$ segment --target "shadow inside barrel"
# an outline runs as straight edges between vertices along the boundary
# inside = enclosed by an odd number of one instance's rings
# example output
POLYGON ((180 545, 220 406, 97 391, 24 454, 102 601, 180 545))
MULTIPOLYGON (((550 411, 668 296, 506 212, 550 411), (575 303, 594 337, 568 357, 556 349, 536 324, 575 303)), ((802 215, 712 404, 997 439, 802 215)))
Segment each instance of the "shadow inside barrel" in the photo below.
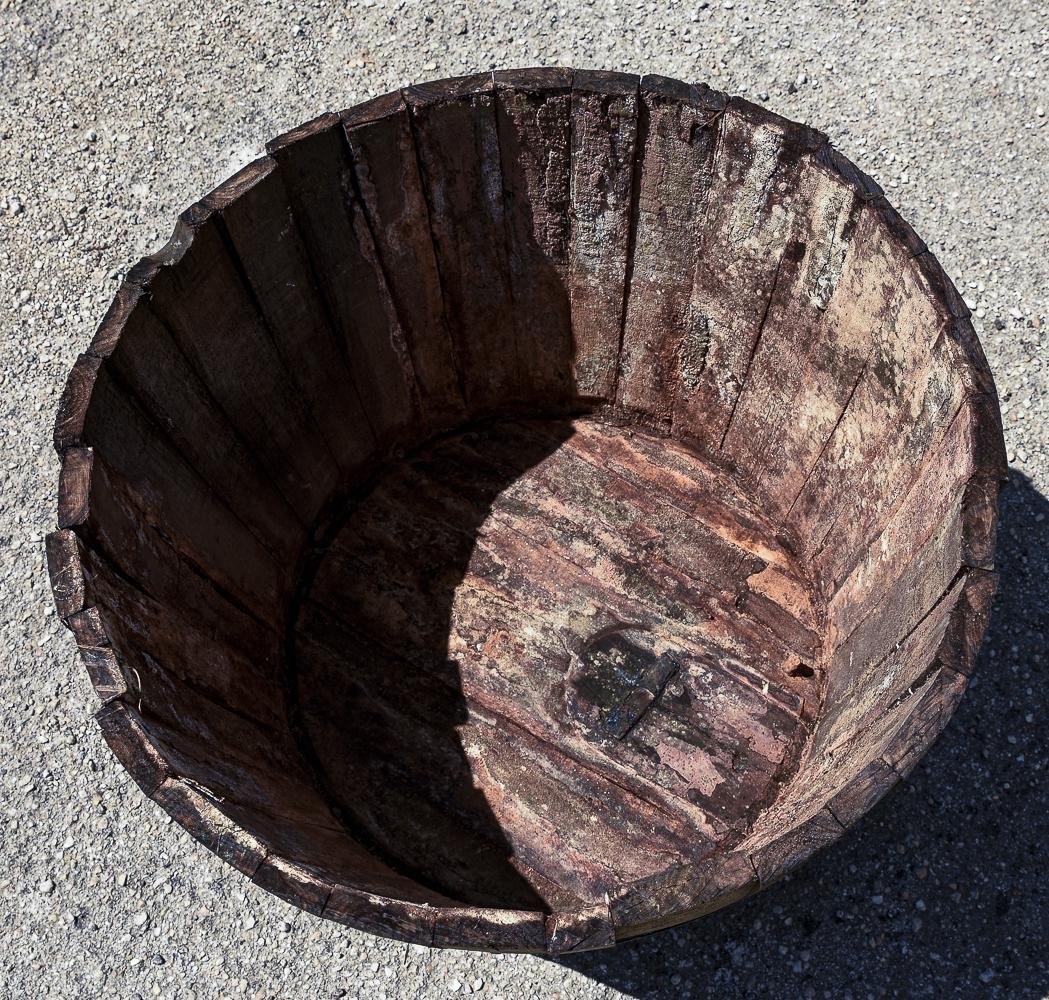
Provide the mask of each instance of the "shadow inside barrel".
MULTIPOLYGON (((560 447, 575 432, 568 415, 587 410, 575 391, 569 293, 562 276, 536 242, 530 203, 505 189, 506 209, 517 237, 513 259, 516 274, 526 275, 545 349, 533 357, 521 346, 504 276, 494 272, 472 286, 469 303, 476 314, 500 316, 511 325, 483 384, 512 386, 507 398, 475 405, 476 386, 460 384, 467 410, 485 414, 379 464, 367 482, 357 485, 316 544, 316 556, 299 583, 287 645, 291 719, 299 748, 328 804, 351 838, 392 870, 411 879, 446 903, 550 912, 543 881, 522 862, 475 778, 478 733, 492 724, 490 718, 478 726, 459 658, 481 654, 481 649, 454 650, 459 600, 471 601, 471 576, 495 572, 487 589, 499 590, 499 568, 477 568, 479 539, 499 495, 560 447), (540 417, 542 429, 534 437, 503 434, 503 419, 540 417), (549 394, 537 399, 527 380, 528 366, 541 368, 549 394)), ((478 321, 455 296, 445 303, 449 325, 458 330, 478 321)), ((518 159, 504 155, 502 167, 521 189, 518 159)), ((472 363, 460 355, 457 368, 472 363)))
POLYGON ((457 594, 467 587, 478 539, 492 505, 503 490, 544 458, 572 433, 571 422, 551 421, 545 437, 507 447, 496 423, 458 432, 383 470, 372 486, 347 505, 322 547, 294 624, 295 692, 301 745, 333 809, 354 838, 387 864, 444 896, 478 905, 545 910, 547 906, 514 864, 512 848, 483 794, 474 785, 465 733, 471 731, 471 715, 455 653, 449 646, 457 594), (454 460, 468 450, 484 458, 473 466, 454 460))
POLYGON ((842 841, 767 891, 699 921, 605 951, 560 958, 567 967, 640 1000, 698 997, 745 997, 990 996, 1041 999, 1049 989, 1045 942, 1049 937, 1049 896, 1045 893, 1044 846, 1049 840, 1049 740, 1044 723, 1049 714, 1049 690, 1045 678, 1049 627, 1049 502, 1025 474, 1012 469, 1002 498, 997 563, 1000 574, 998 596, 973 681, 944 732, 909 778, 891 791, 842 841))

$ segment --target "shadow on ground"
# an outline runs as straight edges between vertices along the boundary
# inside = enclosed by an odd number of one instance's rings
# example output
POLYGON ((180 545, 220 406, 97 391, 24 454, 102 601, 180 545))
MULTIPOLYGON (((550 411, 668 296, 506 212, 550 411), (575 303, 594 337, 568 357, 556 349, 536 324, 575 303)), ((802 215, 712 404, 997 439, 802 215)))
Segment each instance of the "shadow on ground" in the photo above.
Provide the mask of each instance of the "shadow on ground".
POLYGON ((1003 498, 998 563, 1001 575, 998 598, 975 678, 951 722, 907 782, 897 786, 844 840, 778 885, 727 910, 682 927, 604 951, 566 957, 562 964, 641 1000, 678 1000, 689 997, 832 997, 836 1000, 885 996, 1043 998, 1049 991, 1049 902, 1045 862, 1049 832, 1049 692, 1045 683, 1049 621, 1049 503, 1023 474, 1013 470, 1003 498))

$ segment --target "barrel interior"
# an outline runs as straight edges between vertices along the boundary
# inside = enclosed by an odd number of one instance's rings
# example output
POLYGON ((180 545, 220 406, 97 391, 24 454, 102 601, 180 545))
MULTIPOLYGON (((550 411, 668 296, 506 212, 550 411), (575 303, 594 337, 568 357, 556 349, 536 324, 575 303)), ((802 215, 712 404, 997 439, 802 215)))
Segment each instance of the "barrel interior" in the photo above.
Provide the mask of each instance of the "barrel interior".
POLYGON ((691 917, 767 884, 851 825, 910 767, 947 720, 966 683, 992 594, 996 497, 1004 466, 994 387, 961 300, 931 255, 871 182, 813 131, 701 86, 591 71, 506 72, 418 86, 303 126, 183 215, 171 244, 133 270, 66 387, 55 430, 63 461, 58 528, 47 544, 57 600, 105 703, 98 717, 112 746, 145 790, 202 840, 264 887, 330 918, 424 943, 534 951, 588 949, 691 917))

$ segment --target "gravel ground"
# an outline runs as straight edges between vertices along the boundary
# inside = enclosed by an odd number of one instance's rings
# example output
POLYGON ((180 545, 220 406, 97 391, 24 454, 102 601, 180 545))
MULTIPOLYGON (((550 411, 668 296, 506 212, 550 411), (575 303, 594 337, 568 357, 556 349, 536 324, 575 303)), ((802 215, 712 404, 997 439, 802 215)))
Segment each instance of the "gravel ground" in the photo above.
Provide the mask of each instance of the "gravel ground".
POLYGON ((1046 645, 1049 574, 1047 373, 1049 250, 1049 14, 1037 0, 923 4, 892 2, 543 3, 527 0, 421 5, 353 0, 344 4, 261 3, 253 7, 131 2, 0 0, 0 368, 0 509, 3 713, 0 722, 0 997, 229 997, 707 997, 1046 996, 1049 992, 1049 899, 1044 871, 1049 829, 1046 645), (164 240, 178 210, 259 152, 264 139, 318 113, 414 81, 494 67, 543 64, 653 71, 711 83, 818 126, 874 177, 931 245, 970 301, 999 384, 1013 472, 1003 514, 1002 591, 977 680, 944 735, 907 784, 897 789, 840 844, 770 891, 688 927, 568 961, 439 952, 387 942, 312 918, 265 894, 199 847, 141 795, 108 752, 92 723, 93 697, 71 641, 52 612, 41 541, 52 522, 57 464, 49 444, 52 414, 65 374, 93 331, 125 268, 164 240))

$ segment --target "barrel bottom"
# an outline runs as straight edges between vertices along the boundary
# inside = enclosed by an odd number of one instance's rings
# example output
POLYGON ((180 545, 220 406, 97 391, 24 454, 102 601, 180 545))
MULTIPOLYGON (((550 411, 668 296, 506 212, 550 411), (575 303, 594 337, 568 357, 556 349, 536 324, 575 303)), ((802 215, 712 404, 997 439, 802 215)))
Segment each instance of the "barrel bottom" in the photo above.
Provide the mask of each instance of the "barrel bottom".
POLYGON ((773 525, 729 475, 664 437, 587 419, 502 421, 450 435, 385 468, 366 493, 347 505, 307 580, 292 628, 288 668, 296 732, 318 782, 348 833, 397 870, 449 897, 475 905, 552 911, 585 905, 626 884, 739 842, 794 769, 815 718, 822 684, 821 636, 813 591, 773 525))

